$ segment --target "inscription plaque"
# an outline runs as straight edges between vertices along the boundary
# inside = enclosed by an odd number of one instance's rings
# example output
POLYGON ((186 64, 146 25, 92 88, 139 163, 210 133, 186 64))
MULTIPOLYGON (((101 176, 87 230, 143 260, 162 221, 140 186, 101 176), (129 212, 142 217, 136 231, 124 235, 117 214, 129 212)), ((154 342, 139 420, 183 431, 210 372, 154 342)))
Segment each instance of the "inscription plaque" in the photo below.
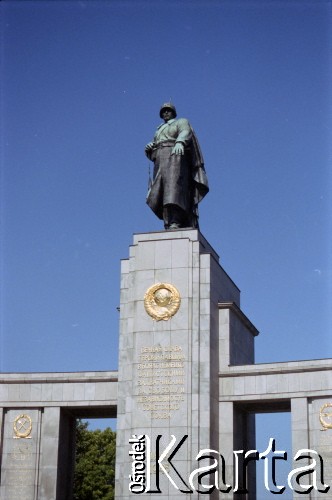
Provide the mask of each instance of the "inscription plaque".
POLYGON ((185 386, 185 358, 182 347, 178 345, 168 345, 166 346, 155 345, 141 347, 139 355, 139 361, 137 365, 137 377, 136 377, 138 389, 137 403, 142 411, 151 412, 151 419, 169 419, 174 412, 180 409, 181 402, 184 402, 185 386))

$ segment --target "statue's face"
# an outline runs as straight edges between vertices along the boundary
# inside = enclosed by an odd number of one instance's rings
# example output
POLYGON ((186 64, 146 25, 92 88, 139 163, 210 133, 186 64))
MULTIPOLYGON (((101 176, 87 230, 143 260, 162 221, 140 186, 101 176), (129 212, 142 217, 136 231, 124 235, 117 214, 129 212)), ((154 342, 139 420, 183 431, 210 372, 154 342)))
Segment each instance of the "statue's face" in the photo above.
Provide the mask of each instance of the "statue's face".
POLYGON ((172 110, 168 108, 165 108, 162 112, 162 117, 164 120, 166 122, 173 118, 174 118, 174 114, 172 110))

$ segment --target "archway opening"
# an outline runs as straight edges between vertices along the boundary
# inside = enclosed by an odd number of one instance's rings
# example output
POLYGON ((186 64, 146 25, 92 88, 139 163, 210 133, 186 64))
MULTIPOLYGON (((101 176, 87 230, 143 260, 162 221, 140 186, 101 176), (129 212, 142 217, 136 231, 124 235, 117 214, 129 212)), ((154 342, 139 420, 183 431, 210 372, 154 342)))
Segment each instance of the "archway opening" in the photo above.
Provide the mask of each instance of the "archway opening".
POLYGON ((282 500, 293 500, 293 491, 288 487, 287 479, 292 467, 291 417, 291 412, 274 412, 272 413, 256 413, 256 450, 267 457, 256 462, 256 500, 262 500, 275 499, 278 490, 284 485, 285 489, 282 494, 282 500), (272 451, 270 451, 272 446, 272 439, 274 440, 275 450, 274 455, 281 457, 274 461, 274 467, 272 467, 272 451), (277 487, 272 483, 274 478, 277 487), (285 454, 285 459, 283 458, 283 451, 285 454), (269 463, 265 465, 268 460, 269 463))
POLYGON ((76 419, 74 466, 72 494, 72 500, 89 500, 92 498, 95 500, 114 500, 115 477, 116 435, 116 418, 98 418, 96 419, 76 419))

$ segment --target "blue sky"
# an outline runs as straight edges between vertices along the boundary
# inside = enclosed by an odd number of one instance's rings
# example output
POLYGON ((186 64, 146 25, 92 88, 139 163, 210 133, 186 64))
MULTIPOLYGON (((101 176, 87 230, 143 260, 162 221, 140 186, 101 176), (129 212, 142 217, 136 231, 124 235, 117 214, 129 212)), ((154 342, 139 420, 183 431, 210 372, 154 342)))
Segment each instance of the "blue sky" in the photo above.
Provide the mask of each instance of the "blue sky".
POLYGON ((332 357, 331 328, 331 152, 327 143, 331 136, 331 55, 331 3, 323 1, 187 2, 95 1, 6 1, 1 3, 3 40, 2 59, 2 181, 1 232, 2 240, 1 371, 116 369, 117 365, 119 278, 120 258, 126 258, 133 233, 160 230, 163 225, 145 205, 149 163, 142 152, 159 122, 159 106, 171 97, 180 115, 187 117, 194 126, 203 151, 211 189, 200 208, 201 231, 220 255, 221 264, 241 289, 243 310, 261 332, 256 344, 257 362, 332 357))
POLYGON ((242 310, 261 332, 256 341, 256 360, 263 362, 332 357, 332 296, 331 123, 331 2, 322 0, 193 1, 24 1, 6 0, 0 3, 2 39, 1 148, 1 306, 0 371, 61 371, 117 369, 120 258, 127 258, 133 233, 162 230, 162 224, 145 204, 149 163, 144 154, 144 145, 150 141, 159 122, 159 106, 171 97, 180 115, 189 119, 195 129, 203 151, 211 190, 200 206, 200 230, 220 256, 220 263, 242 291, 242 310))

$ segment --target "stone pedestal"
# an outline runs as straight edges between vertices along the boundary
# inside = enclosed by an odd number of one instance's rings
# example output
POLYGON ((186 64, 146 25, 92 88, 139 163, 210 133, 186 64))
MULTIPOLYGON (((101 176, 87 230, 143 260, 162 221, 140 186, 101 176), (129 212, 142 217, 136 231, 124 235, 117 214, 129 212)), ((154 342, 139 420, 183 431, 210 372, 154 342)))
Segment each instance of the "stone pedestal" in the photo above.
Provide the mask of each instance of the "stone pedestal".
MULTIPOLYGON (((175 436, 176 442, 168 454, 172 453, 181 440, 187 436, 172 461, 176 471, 164 460, 165 470, 160 473, 158 499, 183 498, 183 493, 188 490, 190 473, 201 466, 196 460, 197 453, 205 448, 219 449, 219 369, 232 359, 234 363, 253 363, 253 337, 240 334, 241 338, 230 334, 230 324, 237 321, 236 316, 231 314, 230 305, 239 311, 241 293, 219 264, 219 257, 198 230, 179 230, 174 231, 135 235, 129 259, 122 262, 121 284, 117 448, 116 471, 116 499, 127 499, 133 495, 129 490, 129 476, 134 470, 133 455, 129 456, 131 435, 145 435, 150 439, 152 452, 152 463, 155 459, 157 435, 160 435, 160 454, 171 441, 171 436, 175 436), (178 311, 167 319, 153 318, 148 313, 150 308, 162 316, 163 304, 152 296, 158 287, 162 289, 174 288, 178 291, 181 301, 178 311), (220 303, 228 303, 227 309, 220 308, 220 303)), ((156 489, 156 462, 151 465, 151 489, 156 489)), ((173 296, 168 307, 172 311, 173 296)), ((194 491, 191 498, 198 496, 194 491)))

